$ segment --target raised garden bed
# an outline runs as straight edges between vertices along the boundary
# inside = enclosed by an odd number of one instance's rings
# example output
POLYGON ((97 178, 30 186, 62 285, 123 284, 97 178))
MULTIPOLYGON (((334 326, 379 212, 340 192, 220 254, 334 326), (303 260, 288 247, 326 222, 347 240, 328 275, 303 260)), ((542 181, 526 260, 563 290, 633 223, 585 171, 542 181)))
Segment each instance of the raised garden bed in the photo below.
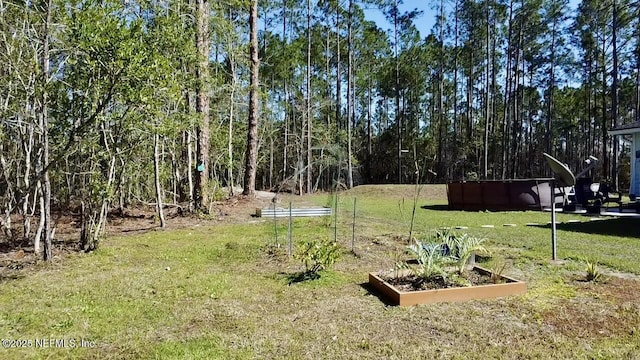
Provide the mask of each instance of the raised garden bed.
MULTIPOLYGON (((455 287, 424 290, 408 291, 399 290, 393 285, 386 281, 376 273, 369 273, 369 284, 389 302, 394 305, 405 306, 420 304, 443 302, 458 302, 476 299, 482 299, 502 297, 514 295, 520 295, 526 293, 526 283, 503 275, 493 274, 496 283, 484 285, 478 285, 463 287, 455 287)), ((492 271, 476 266, 471 271, 491 277, 492 271)), ((401 273, 401 276, 406 275, 406 273, 401 273)))

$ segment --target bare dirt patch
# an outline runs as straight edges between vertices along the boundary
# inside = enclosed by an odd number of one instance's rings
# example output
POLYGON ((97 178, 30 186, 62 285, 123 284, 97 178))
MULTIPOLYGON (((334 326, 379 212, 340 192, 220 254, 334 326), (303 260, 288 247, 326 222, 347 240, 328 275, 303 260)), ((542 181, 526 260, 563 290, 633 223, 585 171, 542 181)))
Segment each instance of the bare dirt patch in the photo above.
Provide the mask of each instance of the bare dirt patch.
POLYGON ((640 281, 612 277, 603 282, 585 282, 575 281, 573 284, 577 290, 577 296, 571 299, 563 299, 554 307, 545 311, 541 315, 544 322, 569 337, 586 338, 620 336, 636 334, 640 331, 640 300, 637 296, 640 291, 640 281))
POLYGON ((596 282, 576 281, 574 283, 580 293, 587 294, 594 294, 614 303, 620 304, 631 303, 640 304, 640 300, 638 296, 640 293, 640 282, 638 279, 624 278, 614 276, 610 276, 601 282, 596 282))
MULTIPOLYGON (((164 211, 167 224, 166 229, 181 229, 202 226, 213 225, 217 223, 239 223, 260 220, 251 218, 258 208, 271 206, 275 193, 260 191, 254 197, 239 195, 233 196, 223 201, 217 201, 212 204, 210 214, 203 214, 191 213, 184 211, 185 206, 177 206, 170 204, 165 207, 164 211)), ((34 266, 40 261, 41 256, 34 253, 33 239, 24 239, 22 228, 23 218, 17 215, 12 217, 13 229, 13 238, 0 237, 0 281, 22 277, 25 271, 34 266)), ((153 206, 142 206, 133 208, 115 209, 109 214, 106 230, 106 236, 125 236, 160 230, 160 225, 153 206)), ((76 211, 54 211, 53 216, 55 227, 52 254, 54 262, 67 255, 79 251, 78 242, 80 234, 80 213, 76 211)), ((32 238, 39 219, 35 216, 32 220, 32 238)))

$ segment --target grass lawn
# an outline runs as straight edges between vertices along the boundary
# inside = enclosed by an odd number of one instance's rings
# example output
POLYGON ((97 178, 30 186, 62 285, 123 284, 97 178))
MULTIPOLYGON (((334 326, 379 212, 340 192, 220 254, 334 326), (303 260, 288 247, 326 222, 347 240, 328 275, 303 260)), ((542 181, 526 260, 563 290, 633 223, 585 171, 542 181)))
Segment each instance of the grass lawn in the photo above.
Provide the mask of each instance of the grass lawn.
MULTIPOLYGON (((244 223, 221 223, 169 231, 153 231, 140 235, 109 237, 102 242, 99 250, 90 254, 74 254, 25 270, 15 279, 0 280, 0 339, 23 340, 25 348, 0 348, 0 359, 50 358, 141 359, 249 359, 253 358, 318 359, 456 359, 591 358, 640 359, 640 220, 602 220, 590 222, 588 217, 558 214, 558 262, 551 262, 550 214, 538 212, 465 212, 444 210, 446 202, 442 186, 425 186, 418 202, 414 234, 420 238, 441 227, 468 227, 459 231, 486 238, 492 256, 482 259, 487 268, 503 262, 510 264, 505 273, 528 282, 527 295, 498 299, 416 306, 405 308, 387 306, 365 286, 368 272, 391 268, 404 254, 412 210, 411 186, 362 186, 339 195, 338 238, 344 249, 339 263, 316 280, 290 284, 291 276, 302 269, 300 263, 285 256, 287 220, 277 222, 280 247, 275 246, 273 220, 244 223), (596 261, 613 274, 600 283, 586 282, 584 258, 596 261), (355 233, 355 256, 351 253, 353 198, 357 198, 355 233)), ((333 237, 332 218, 293 220, 293 245, 315 236, 333 237)), ((296 203, 326 204, 332 199, 327 194, 292 199, 296 203)))

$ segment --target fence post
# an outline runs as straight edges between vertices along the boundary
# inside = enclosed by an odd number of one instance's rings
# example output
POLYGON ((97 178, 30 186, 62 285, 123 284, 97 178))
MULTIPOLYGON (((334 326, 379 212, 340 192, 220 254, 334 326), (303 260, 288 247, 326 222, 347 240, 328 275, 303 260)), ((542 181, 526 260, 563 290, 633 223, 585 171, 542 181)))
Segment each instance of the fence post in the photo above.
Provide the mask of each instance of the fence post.
POLYGON ((556 210, 555 201, 555 181, 551 179, 550 183, 551 191, 551 216, 552 238, 552 260, 557 260, 557 238, 556 221, 556 217, 555 208, 556 210))
POLYGON ((274 201, 273 206, 274 214, 273 212, 274 227, 275 241, 275 245, 279 247, 278 234, 277 224, 276 211, 276 204, 274 201))
POLYGON ((293 203, 289 202, 289 212, 288 231, 288 256, 291 257, 293 248, 292 241, 292 204, 293 203))
POLYGON ((356 209, 357 199, 358 198, 354 197, 353 208, 353 213, 352 232, 352 251, 355 255, 355 236, 356 216, 356 209))
POLYGON ((334 212, 335 210, 334 219, 334 242, 337 242, 337 230, 338 212, 338 193, 336 190, 335 197, 335 201, 334 212))

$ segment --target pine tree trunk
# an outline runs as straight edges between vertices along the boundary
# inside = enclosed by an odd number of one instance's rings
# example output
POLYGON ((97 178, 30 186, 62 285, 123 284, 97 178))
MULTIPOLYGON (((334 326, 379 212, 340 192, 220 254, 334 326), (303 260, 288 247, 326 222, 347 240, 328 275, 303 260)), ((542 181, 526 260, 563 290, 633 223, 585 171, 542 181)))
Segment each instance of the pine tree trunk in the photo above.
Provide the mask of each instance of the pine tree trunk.
POLYGON ((512 56, 513 48, 512 44, 513 34, 513 1, 510 1, 507 46, 507 60, 505 82, 505 91, 504 112, 502 124, 502 146, 501 151, 502 155, 501 162, 501 179, 505 179, 506 175, 507 157, 507 153, 509 145, 508 141, 509 123, 511 114, 510 113, 512 97, 512 74, 513 70, 512 65, 512 56))
POLYGON ((545 138, 545 146, 547 154, 554 155, 552 144, 553 136, 552 136, 554 117, 554 103, 555 81, 555 61, 556 63, 555 54, 556 54, 555 50, 557 34, 556 30, 557 24, 555 21, 552 27, 552 32, 550 61, 550 67, 548 88, 547 109, 546 129, 545 138))
POLYGON ((473 85, 474 79, 473 58, 473 54, 471 50, 469 53, 469 64, 467 80, 466 101, 466 132, 467 142, 471 143, 473 136, 473 103, 472 105, 473 97, 473 85))
POLYGON ((511 112, 512 116, 511 132, 509 150, 507 156, 510 165, 508 171, 509 176, 513 179, 516 178, 516 171, 518 160, 518 153, 519 135, 522 129, 521 122, 521 117, 520 115, 518 90, 520 82, 520 60, 522 45, 522 25, 518 32, 517 36, 515 60, 514 68, 515 70, 513 75, 514 93, 512 97, 513 101, 511 106, 512 108, 511 112))
POLYGON ((244 190, 242 194, 254 196, 255 192, 257 163, 258 131, 258 112, 259 72, 258 43, 258 39, 257 35, 258 29, 258 0, 252 0, 249 18, 250 30, 250 80, 249 103, 249 114, 247 136, 247 147, 245 161, 244 190))
POLYGON ((587 76, 588 80, 587 85, 587 116, 588 126, 587 149, 587 155, 591 155, 594 150, 595 144, 595 128, 593 122, 593 109, 592 104, 593 100, 593 88, 592 90, 593 78, 592 59, 590 58, 587 65, 587 76))
POLYGON ((342 127, 342 116, 341 109, 342 105, 341 100, 342 100, 341 81, 341 59, 340 36, 340 8, 339 4, 336 4, 336 77, 335 81, 336 81, 335 116, 336 125, 338 129, 342 127))
POLYGON ((438 77, 438 97, 437 101, 438 135, 438 158, 437 167, 438 177, 446 178, 444 162, 445 164, 445 148, 444 150, 445 142, 445 131, 448 126, 445 124, 444 107, 444 57, 445 56, 444 49, 444 0, 440 0, 439 17, 439 55, 437 75, 438 77))
POLYGON ((307 58, 306 105, 306 118, 307 122, 306 137, 307 144, 306 145, 306 187, 307 193, 311 193, 313 189, 312 188, 312 129, 311 102, 311 1, 307 0, 307 58))
POLYGON ((454 70, 453 79, 453 113, 454 135, 455 142, 454 145, 454 150, 455 154, 453 158, 458 159, 460 155, 461 150, 463 159, 461 164, 462 168, 461 173, 461 179, 465 178, 466 155, 464 152, 464 143, 460 124, 458 124, 458 118, 457 114, 458 104, 458 53, 459 29, 458 31, 459 23, 459 16, 458 11, 459 1, 455 0, 454 19, 455 17, 454 34, 454 49, 453 72, 454 70))
POLYGON ((395 106, 396 114, 395 112, 397 132, 397 170, 398 184, 402 184, 402 117, 400 113, 400 93, 399 86, 400 88, 399 71, 398 44, 399 39, 398 32, 398 0, 396 0, 394 4, 393 14, 394 28, 394 52, 395 74, 395 106))
POLYGON ((637 52, 636 57, 636 81, 635 88, 636 86, 635 93, 635 104, 634 109, 635 107, 634 121, 640 121, 640 49, 635 52, 637 52))
MULTIPOLYGON (((612 62, 613 60, 611 92, 612 102, 611 111, 612 121, 612 126, 615 127, 618 125, 618 51, 617 39, 618 25, 618 16, 617 1, 613 0, 612 39, 612 62)), ((612 171, 612 185, 617 190, 619 186, 618 181, 618 168, 619 136, 613 136, 613 148, 612 171)))
POLYGON ((347 77, 348 75, 347 84, 347 126, 348 132, 347 136, 348 146, 348 174, 347 172, 348 180, 348 187, 353 188, 354 184, 353 180, 352 147, 352 127, 354 107, 353 98, 353 60, 352 27, 353 0, 349 0, 348 21, 348 66, 347 77))
MULTIPOLYGON (((498 71, 497 40, 495 35, 497 32, 497 28, 495 16, 494 15, 492 28, 493 30, 492 55, 491 78, 491 92, 493 95, 490 101, 491 116, 490 129, 490 138, 495 138, 498 119, 497 101, 495 99, 497 91, 497 75, 498 71)), ((491 155, 488 155, 494 160, 492 164, 492 177, 495 181, 497 170, 496 166, 497 160, 496 162, 497 151, 494 140, 493 150, 491 155)))
POLYGON ((367 86, 367 159, 366 163, 367 167, 367 177, 369 181, 373 181, 372 170, 372 114, 372 87, 373 87, 371 79, 371 67, 369 62, 368 88, 367 86))
POLYGON ((235 116, 235 103, 236 73, 236 67, 233 55, 229 55, 229 59, 231 75, 231 89, 229 99, 229 112, 227 146, 227 183, 229 190, 229 195, 234 196, 234 189, 233 191, 234 183, 233 158, 233 124, 235 116))
POLYGON ((602 117, 601 122, 602 147, 603 157, 603 181, 607 181, 609 174, 609 165, 608 142, 608 130, 607 117, 606 84, 607 73, 606 66, 606 38, 603 34, 602 39, 602 51, 601 55, 602 61, 601 67, 602 73, 602 92, 601 96, 602 100, 601 113, 602 117))
MULTIPOLYGON (((283 155, 283 163, 282 174, 283 172, 282 180, 286 182, 288 175, 288 139, 289 129, 288 131, 289 123, 289 100, 288 83, 288 79, 289 78, 285 77, 283 86, 284 90, 284 95, 285 107, 284 114, 283 155)), ((286 15, 287 5, 287 0, 283 0, 282 4, 283 6, 283 23, 282 38, 285 45, 288 41, 287 34, 287 19, 286 15)), ((286 56, 286 46, 283 46, 285 53, 280 55, 286 56)))
POLYGON ((196 71, 197 84, 196 87, 196 111, 200 116, 200 122, 196 130, 197 135, 196 164, 196 171, 194 193, 195 208, 207 212, 208 200, 206 190, 207 189, 209 166, 208 162, 209 152, 210 133, 209 124, 209 88, 208 84, 209 78, 209 54, 210 50, 209 33, 209 4, 208 0, 197 0, 196 25, 196 44, 198 56, 198 61, 196 71))

